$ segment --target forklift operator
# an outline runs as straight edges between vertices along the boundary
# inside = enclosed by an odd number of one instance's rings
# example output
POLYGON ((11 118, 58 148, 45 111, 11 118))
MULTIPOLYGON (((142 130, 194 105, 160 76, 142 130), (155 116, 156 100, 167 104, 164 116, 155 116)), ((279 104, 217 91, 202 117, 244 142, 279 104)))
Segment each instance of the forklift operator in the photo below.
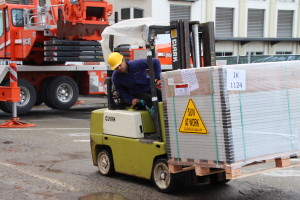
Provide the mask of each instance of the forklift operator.
MULTIPOLYGON (((142 104, 146 103, 147 109, 153 112, 152 100, 150 84, 150 78, 147 73, 148 66, 147 59, 131 60, 133 61, 126 62, 123 56, 116 52, 112 52, 108 57, 108 63, 113 71, 112 79, 117 91, 125 102, 132 105, 133 107, 142 104)), ((153 58, 153 65, 155 76, 155 81, 158 87, 160 83, 160 77, 161 69, 160 60, 153 58)), ((162 97, 161 90, 157 88, 157 92, 158 100, 161 101, 162 97)))

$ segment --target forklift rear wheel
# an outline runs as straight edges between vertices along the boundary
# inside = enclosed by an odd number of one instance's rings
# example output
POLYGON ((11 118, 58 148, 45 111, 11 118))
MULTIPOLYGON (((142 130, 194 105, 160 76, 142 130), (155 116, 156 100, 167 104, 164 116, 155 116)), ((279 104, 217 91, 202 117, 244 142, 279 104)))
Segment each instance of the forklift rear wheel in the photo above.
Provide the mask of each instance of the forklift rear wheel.
POLYGON ((109 150, 101 150, 98 155, 97 160, 98 168, 101 175, 106 176, 112 176, 114 173, 114 165, 112 155, 109 150))
POLYGON ((224 172, 220 172, 222 173, 213 174, 209 175, 210 179, 210 184, 217 185, 225 184, 226 183, 230 181, 230 179, 226 179, 226 173, 224 172))
POLYGON ((173 175, 169 172, 168 165, 166 159, 158 159, 154 164, 152 174, 152 180, 157 189, 162 192, 167 193, 171 192, 172 191, 174 186, 174 182, 173 175))

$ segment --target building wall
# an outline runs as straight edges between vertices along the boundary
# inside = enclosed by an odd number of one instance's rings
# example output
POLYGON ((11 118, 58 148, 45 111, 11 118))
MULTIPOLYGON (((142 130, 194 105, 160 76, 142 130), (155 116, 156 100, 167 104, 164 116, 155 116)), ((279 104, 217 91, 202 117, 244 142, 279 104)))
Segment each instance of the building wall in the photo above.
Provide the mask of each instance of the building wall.
MULTIPOLYGON (((206 12, 207 12, 205 20, 210 21, 210 20, 215 21, 215 11, 217 7, 230 8, 234 8, 233 37, 247 37, 247 29, 248 13, 248 9, 265 9, 264 34, 264 38, 277 38, 277 24, 278 10, 290 10, 294 11, 293 24, 293 37, 300 37, 300 32, 299 13, 300 7, 299 0, 294 0, 294 2, 290 2, 283 0, 282 1, 278 0, 228 0, 227 1, 217 0, 210 1, 208 0, 206 8, 206 12)), ((254 52, 252 53, 263 51, 264 54, 276 54, 276 52, 292 52, 292 54, 299 54, 299 42, 281 42, 275 45, 270 42, 251 42, 244 44, 239 43, 231 41, 227 41, 217 44, 216 45, 216 51, 224 52, 233 51, 233 55, 245 55, 248 53, 254 52)))
MULTIPOLYGON (((136 8, 143 9, 144 11, 144 17, 151 17, 152 15, 152 0, 108 0, 106 1, 113 4, 113 12, 117 12, 118 14, 118 19, 120 22, 121 18, 121 9, 124 8, 136 8)), ((113 14, 110 18, 110 22, 113 23, 114 23, 115 19, 115 15, 113 14)))
POLYGON ((155 19, 156 20, 169 21, 170 19, 170 5, 168 1, 164 0, 152 0, 151 11, 151 15, 144 17, 151 17, 155 19))
MULTIPOLYGON (((187 5, 191 6, 191 20, 203 22, 212 21, 216 21, 216 8, 234 8, 233 27, 233 37, 238 38, 243 38, 247 37, 248 9, 264 9, 264 26, 263 37, 268 38, 277 38, 277 24, 278 10, 292 10, 294 15, 293 20, 293 28, 292 37, 296 38, 300 38, 300 16, 299 12, 300 8, 300 0, 219 0, 200 0, 192 2, 188 1, 156 0, 107 0, 114 4, 115 11, 119 12, 119 20, 120 18, 120 8, 133 7, 144 9, 144 17, 152 17, 157 20, 166 21, 170 21, 170 5, 187 5)), ((288 52, 292 51, 293 54, 300 54, 300 46, 299 42, 281 42, 276 44, 266 41, 259 41, 244 43, 228 39, 228 41, 216 42, 216 52, 232 52, 233 55, 245 55, 252 52, 259 52, 263 51, 263 54, 268 55, 276 54, 276 52, 288 52)))

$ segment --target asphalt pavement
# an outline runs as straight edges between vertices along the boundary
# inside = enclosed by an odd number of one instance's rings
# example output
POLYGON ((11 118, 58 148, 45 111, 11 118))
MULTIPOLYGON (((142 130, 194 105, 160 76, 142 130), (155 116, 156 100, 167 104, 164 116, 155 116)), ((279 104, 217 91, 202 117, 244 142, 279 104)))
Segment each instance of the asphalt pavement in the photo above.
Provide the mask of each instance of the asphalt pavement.
MULTIPOLYGON (((198 199, 237 199, 245 200, 270 199, 274 200, 281 199, 300 199, 300 159, 291 160, 297 166, 276 170, 271 170, 261 174, 233 180, 224 185, 199 184, 192 186, 179 185, 174 194, 163 194, 157 191, 149 181, 117 173, 114 177, 104 177, 99 175, 97 167, 93 166, 91 157, 89 139, 90 114, 92 110, 107 106, 105 97, 87 97, 83 96, 79 98, 82 104, 77 105, 66 111, 54 110, 42 105, 35 108, 28 114, 21 116, 19 121, 36 124, 36 127, 26 128, 0 128, 0 200, 37 200, 41 199, 54 200, 71 200, 75 199, 88 200, 151 200, 162 199, 166 200, 181 199, 191 200, 198 199)), ((274 163, 270 162, 259 165, 252 166, 252 170, 256 171, 263 167, 273 168, 274 163)), ((10 115, 0 112, 0 124, 10 119, 10 115)))

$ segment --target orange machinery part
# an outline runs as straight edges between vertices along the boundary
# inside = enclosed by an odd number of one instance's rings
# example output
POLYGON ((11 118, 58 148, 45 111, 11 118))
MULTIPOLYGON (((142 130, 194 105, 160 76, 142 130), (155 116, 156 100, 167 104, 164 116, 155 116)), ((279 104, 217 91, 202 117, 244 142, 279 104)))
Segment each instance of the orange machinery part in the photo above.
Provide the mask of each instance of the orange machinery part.
POLYGON ((72 4, 70 0, 65 0, 64 2, 63 0, 64 7, 64 11, 66 15, 67 18, 65 20, 73 23, 94 24, 103 24, 108 25, 109 23, 108 18, 112 13, 112 4, 110 4, 106 1, 104 0, 100 2, 99 1, 83 0, 78 0, 78 4, 72 4), (87 12, 89 8, 92 8, 97 10, 87 12), (91 16, 87 13, 92 12, 94 13, 91 16), (96 18, 96 13, 100 13, 98 14, 96 18), (101 11, 103 13, 100 15, 101 11))
POLYGON ((11 82, 11 85, 9 86, 1 86, 0 89, 0 101, 17 102, 21 101, 20 100, 20 89, 17 85, 17 82, 11 82))
MULTIPOLYGON (((159 59, 162 65, 172 65, 172 58, 171 45, 170 43, 166 43, 164 44, 157 44, 157 46, 156 48, 159 55, 158 54, 158 59, 159 59), (160 53, 164 54, 162 55, 164 56, 160 56, 160 53)), ((201 67, 204 67, 204 58, 205 57, 201 56, 201 63, 202 63, 201 67)), ((193 63, 192 58, 191 57, 190 62, 192 65, 193 63)))
MULTIPOLYGON (((160 61, 161 65, 172 65, 172 56, 171 45, 170 43, 167 43, 163 44, 157 44, 156 47, 157 52, 158 56, 157 57, 160 61)), ((135 52, 140 51, 145 51, 145 48, 141 48, 137 49, 131 49, 131 51, 129 52, 124 52, 126 53, 130 53, 130 55, 129 59, 132 60, 134 59, 135 53, 135 52)), ((202 55, 201 59, 201 63, 202 63, 201 67, 205 66, 204 65, 204 58, 202 55)), ((190 62, 192 65, 193 63, 192 58, 191 57, 190 62)), ((126 55, 125 57, 127 58, 126 55)))
POLYGON ((17 117, 13 117, 11 120, 7 120, 5 123, 1 124, 0 123, 0 128, 19 128, 34 127, 36 126, 36 124, 32 124, 21 122, 18 120, 21 119, 17 117))

